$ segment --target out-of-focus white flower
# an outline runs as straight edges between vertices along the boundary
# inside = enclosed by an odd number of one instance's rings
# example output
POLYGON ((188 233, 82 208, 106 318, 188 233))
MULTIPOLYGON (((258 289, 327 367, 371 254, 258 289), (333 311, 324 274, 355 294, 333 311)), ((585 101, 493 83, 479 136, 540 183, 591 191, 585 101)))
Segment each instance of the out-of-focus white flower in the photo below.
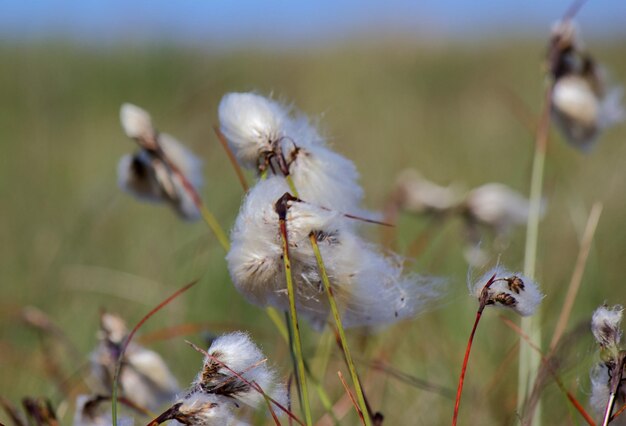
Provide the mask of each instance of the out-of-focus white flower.
POLYGON ((535 313, 544 296, 540 291, 536 283, 528 277, 518 273, 512 273, 500 267, 496 267, 485 274, 470 287, 471 294, 480 301, 483 297, 483 292, 487 283, 491 282, 491 285, 486 289, 485 302, 486 306, 494 306, 502 308, 510 309, 522 316, 530 316, 535 313))
POLYGON ((465 201, 466 207, 466 218, 471 222, 490 227, 500 234, 507 234, 514 226, 524 224, 527 222, 529 211, 529 201, 522 195, 503 184, 499 183, 488 183, 472 190, 467 196, 465 201))
MULTIPOLYGON (((296 200, 288 201, 286 220, 293 276, 296 288, 298 312, 320 329, 325 323, 330 310, 309 237, 311 233, 316 236, 336 300, 342 313, 344 327, 385 325, 418 313, 439 294, 440 280, 403 273, 401 259, 387 258, 374 247, 357 236, 340 213, 296 200)), ((249 193, 244 202, 231 235, 232 245, 227 257, 230 274, 237 289, 251 302, 261 306, 271 305, 286 311, 289 305, 282 256, 282 248, 278 217, 275 204, 289 189, 282 178, 270 178, 257 184, 249 193)))
POLYGON ((133 139, 152 141, 154 140, 156 133, 150 116, 148 112, 137 106, 129 103, 124 103, 120 110, 120 120, 123 128, 127 136, 133 139))
MULTIPOLYGON (((138 405, 151 410, 155 410, 167 402, 171 402, 179 391, 178 383, 161 357, 155 352, 131 342, 126 350, 119 379, 119 383, 122 394, 138 405)), ((101 329, 99 333, 99 344, 90 356, 92 375, 98 380, 98 387, 97 391, 106 393, 111 392, 116 362, 125 339, 128 333, 125 322, 117 315, 110 313, 104 313, 101 318, 101 329)))
POLYGON ((420 173, 413 169, 408 169, 401 172, 396 180, 394 195, 395 200, 398 204, 398 207, 405 211, 418 214, 429 213, 444 213, 448 212, 457 206, 462 200, 463 194, 454 186, 443 187, 424 178, 420 173))
POLYGON ((626 115, 621 103, 622 87, 607 88, 605 73, 588 53, 584 52, 575 26, 571 20, 565 20, 554 25, 549 50, 549 63, 553 83, 551 105, 553 119, 567 141, 578 149, 589 150, 603 130, 623 120, 626 115))
POLYGON ((274 151, 278 142, 285 134, 285 125, 288 120, 289 110, 277 102, 254 93, 228 93, 222 98, 218 110, 219 121, 221 130, 231 146, 235 154, 244 167, 253 168, 258 166, 265 160, 264 156, 274 151))
POLYGON ((597 308, 592 317, 591 325, 591 329, 594 336, 599 345, 603 348, 617 348, 620 342, 622 332, 620 326, 624 309, 620 304, 610 308, 604 305, 597 308))
POLYGON ((152 126, 150 118, 145 111, 133 105, 123 104, 121 114, 123 126, 128 135, 139 141, 141 149, 134 154, 123 156, 118 165, 118 183, 120 188, 141 200, 169 204, 183 218, 187 220, 195 220, 201 217, 189 190, 185 186, 180 175, 174 172, 170 165, 176 168, 189 182, 193 188, 197 190, 203 185, 202 168, 202 161, 173 137, 164 133, 158 133, 152 126), (143 129, 149 126, 150 130, 143 129), (147 135, 152 135, 150 140, 147 135))
POLYGON ((285 385, 278 381, 275 371, 268 366, 265 356, 247 334, 242 332, 226 334, 214 340, 207 352, 210 356, 205 357, 203 367, 192 385, 192 389, 200 389, 204 392, 228 396, 255 408, 265 401, 262 394, 250 386, 247 382, 258 385, 264 392, 283 406, 287 406, 287 394, 285 385), (235 371, 244 381, 231 371, 235 371), (221 364, 225 364, 227 368, 221 364))
MULTIPOLYGON (((99 396, 79 395, 76 400, 75 412, 73 422, 73 426, 108 426, 112 425, 111 411, 107 405, 102 403, 111 399, 99 396)), ((118 416, 117 423, 120 426, 130 426, 134 425, 134 421, 131 417, 125 416, 118 416)))

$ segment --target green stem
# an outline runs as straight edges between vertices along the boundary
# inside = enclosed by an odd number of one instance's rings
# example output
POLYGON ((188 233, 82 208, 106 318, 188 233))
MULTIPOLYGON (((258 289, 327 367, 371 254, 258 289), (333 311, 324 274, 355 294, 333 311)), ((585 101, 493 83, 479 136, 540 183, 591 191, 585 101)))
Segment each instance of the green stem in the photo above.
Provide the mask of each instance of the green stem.
POLYGON ((327 273, 315 235, 311 234, 309 237, 317 262, 322 279, 328 298, 331 309, 340 338, 343 350, 356 392, 358 404, 362 413, 363 413, 366 426, 371 426, 371 418, 365 399, 361 385, 349 348, 341 318, 334 296, 327 273))
POLYGON ((303 403, 303 409, 307 426, 312 426, 312 419, 307 386, 300 332, 297 316, 295 297, 295 291, 293 281, 289 251, 287 231, 286 227, 285 220, 281 218, 280 223, 283 251, 283 260, 285 271, 285 275, 289 300, 290 316, 294 337, 294 346, 297 360, 299 381, 303 403))
MULTIPOLYGON (((534 279, 536 274, 537 253, 542 197, 543 180, 550 120, 550 106, 551 92, 549 88, 546 92, 541 119, 537 131, 531 178, 529 214, 527 225, 524 264, 524 275, 534 279)), ((541 363, 540 356, 525 342, 520 343, 518 386, 518 398, 517 405, 518 413, 522 413, 529 391, 534 385, 535 379, 541 363)), ((530 337, 532 343, 541 348, 540 310, 534 316, 522 318, 521 325, 522 331, 530 337)), ((541 410, 541 404, 537 403, 533 424, 540 426, 541 410)))
POLYGON ((201 203, 198 207, 203 218, 206 223, 215 235, 219 242, 222 247, 228 252, 230 248, 229 241, 223 229, 219 224, 217 220, 213 214, 207 209, 205 205, 201 203))

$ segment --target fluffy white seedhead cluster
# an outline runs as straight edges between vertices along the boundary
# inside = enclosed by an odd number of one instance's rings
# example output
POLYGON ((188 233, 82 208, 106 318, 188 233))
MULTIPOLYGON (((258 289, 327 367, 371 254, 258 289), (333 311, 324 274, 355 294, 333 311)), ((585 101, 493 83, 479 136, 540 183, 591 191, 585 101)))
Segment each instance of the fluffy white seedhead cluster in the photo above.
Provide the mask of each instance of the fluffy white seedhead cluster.
MULTIPOLYGON (((267 364, 267 360, 261 351, 245 332, 233 332, 216 338, 206 352, 210 355, 205 357, 202 369, 192 384, 188 392, 154 421, 159 424, 172 419, 185 425, 207 426, 245 426, 249 424, 239 420, 242 404, 254 409, 265 403, 264 396, 250 385, 257 385, 269 396, 284 407, 287 406, 287 390, 285 384, 279 382, 275 372, 267 364)), ((280 410, 274 405, 274 411, 280 415, 280 410)))
POLYGON ((265 156, 273 152, 276 146, 285 135, 285 127, 288 120, 288 110, 277 102, 254 93, 228 93, 222 99, 218 108, 218 113, 221 131, 227 139, 232 149, 243 166, 249 168, 255 168, 265 161, 265 156))
MULTIPOLYGON (((105 401, 109 401, 109 398, 87 395, 79 395, 76 400, 75 412, 73 422, 73 426, 110 426, 112 423, 110 404, 104 404, 105 401)), ((134 426, 134 421, 131 417, 120 415, 117 419, 118 426, 134 426)))
MULTIPOLYGON (((119 386, 123 395, 137 404, 150 410, 156 410, 162 405, 172 400, 180 390, 177 381, 160 355, 137 344, 131 342, 126 350, 119 379, 119 386)), ((116 362, 127 334, 126 323, 118 316, 111 313, 103 313, 101 320, 101 328, 98 334, 99 342, 95 350, 91 353, 90 358, 92 375, 96 380, 96 392, 111 393, 116 362)))
POLYGON ((518 273, 512 273, 500 267, 496 267, 485 274, 477 281, 470 286, 471 294, 480 301, 484 298, 485 306, 493 306, 512 310, 522 316, 530 316, 535 313, 544 296, 540 291, 537 284, 533 280, 518 273), (485 287, 488 283, 492 283, 486 290, 485 287))
POLYGON ((192 385, 194 389, 207 393, 226 396, 242 402, 251 407, 255 408, 265 401, 262 394, 245 382, 256 383, 260 388, 283 406, 287 405, 285 384, 280 383, 274 370, 268 366, 267 360, 259 348, 250 338, 248 334, 241 332, 234 333, 226 334, 214 340, 207 352, 210 356, 205 357, 203 367, 192 385), (239 374, 240 379, 233 371, 239 374))
MULTIPOLYGON (((285 219, 299 314, 305 317, 316 327, 323 328, 329 313, 329 305, 309 236, 315 234, 335 297, 342 312, 342 320, 345 327, 385 325, 415 315, 438 296, 441 289, 440 280, 404 273, 401 259, 386 257, 375 247, 359 237, 343 215, 333 210, 321 208, 305 201, 291 200, 286 203, 287 210, 285 219)), ((258 183, 246 197, 231 235, 232 245, 227 257, 230 274, 237 289, 251 302, 261 306, 271 305, 287 311, 289 306, 282 255, 282 243, 276 204, 289 189, 283 178, 274 177, 258 183)))
POLYGON ((218 110, 221 130, 242 166, 283 176, 290 175, 298 191, 300 197, 308 202, 347 213, 363 214, 359 207, 364 193, 358 182, 359 176, 355 166, 351 161, 328 148, 314 125, 302 114, 292 112, 292 108, 275 101, 253 93, 229 93, 223 97, 218 110))
POLYGON ((620 327, 624 309, 621 305, 617 305, 610 308, 604 305, 597 308, 592 317, 591 328, 593 334, 598 344, 603 348, 618 348, 620 343, 622 332, 620 327))
POLYGON ((123 156, 118 165, 118 183, 121 189, 141 200, 168 204, 177 212, 179 216, 187 220, 195 220, 199 218, 200 214, 194 202, 190 191, 185 186, 182 178, 173 168, 177 169, 187 180, 194 189, 199 189, 203 184, 202 169, 202 161, 173 137, 167 134, 157 132, 152 125, 149 114, 140 108, 130 104, 124 104, 121 109, 120 118, 126 134, 137 141, 140 147, 137 152, 123 156))
POLYGON ((557 23, 554 27, 549 52, 549 60, 553 81, 551 105, 553 119, 567 141, 574 146, 582 150, 589 150, 595 141, 603 130, 623 120, 625 116, 624 109, 621 102, 623 91, 621 87, 607 87, 605 74, 602 69, 587 52, 583 51, 575 26, 570 20, 557 23))

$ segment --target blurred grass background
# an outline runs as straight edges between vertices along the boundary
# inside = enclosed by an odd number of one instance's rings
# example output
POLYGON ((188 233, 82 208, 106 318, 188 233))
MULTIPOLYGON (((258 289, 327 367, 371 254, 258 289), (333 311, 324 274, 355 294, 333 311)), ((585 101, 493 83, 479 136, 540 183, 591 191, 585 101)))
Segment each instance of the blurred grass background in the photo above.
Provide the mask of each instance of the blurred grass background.
MULTIPOLYGON (((246 303, 230 283, 222 250, 202 223, 182 224, 168 208, 139 203, 119 191, 116 184, 117 159, 136 148, 122 133, 117 116, 121 102, 131 102, 148 109, 159 129, 177 136, 205 160, 204 200, 226 228, 233 224, 243 193, 212 131, 220 98, 225 92, 253 90, 291 102, 312 117, 321 117, 321 126, 335 149, 353 160, 361 171, 368 208, 382 208, 399 170, 416 167, 424 176, 439 183, 462 182, 469 188, 492 180, 505 183, 527 194, 533 146, 531 134, 514 112, 512 99, 517 98, 537 115, 544 85, 541 64, 544 48, 543 40, 419 43, 391 40, 304 50, 240 50, 216 52, 173 45, 88 47, 65 43, 0 43, 0 266, 0 394, 16 402, 24 395, 49 396, 56 404, 63 399, 47 375, 43 356, 57 356, 42 349, 37 333, 18 320, 21 307, 35 305, 57 322, 86 357, 95 344, 100 308, 119 312, 133 325, 158 302, 185 283, 200 277, 199 285, 151 319, 142 330, 144 334, 187 322, 203 322, 212 334, 234 329, 248 330, 286 377, 289 369, 288 350, 262 311, 246 303)), ((593 309, 603 302, 626 303, 621 261, 626 257, 626 126, 609 130, 589 156, 570 149, 554 132, 550 143, 546 173, 547 214, 540 227, 538 278, 547 296, 543 305, 544 337, 549 342, 578 253, 578 243, 591 203, 601 200, 604 208, 569 329, 589 320, 593 309)), ((466 295, 467 266, 463 258, 460 223, 452 222, 436 233, 425 252, 415 261, 414 270, 450 278, 450 292, 442 304, 415 320, 385 329, 366 341, 353 331, 353 344, 364 360, 383 354, 394 368, 454 390, 477 303, 466 295)), ((470 363, 460 418, 463 424, 515 424, 517 364, 513 355, 518 337, 503 325, 495 311, 488 310, 479 331, 470 363)), ((453 400, 399 382, 360 365, 373 406, 385 414, 387 424, 446 424, 452 416, 453 400)), ((594 360, 594 345, 585 328, 576 337, 563 362, 565 383, 585 405, 590 391, 588 371, 594 360)), ((184 387, 201 367, 198 355, 178 337, 149 345, 164 355, 184 387)), ((587 43, 617 81, 626 82, 626 52, 623 42, 587 43)), ((582 424, 553 383, 544 391, 546 424, 582 424)), ((525 230, 518 229, 506 250, 492 255, 513 269, 521 269, 525 230)), ((402 249, 429 224, 424 218, 402 216, 398 225, 402 249)), ((336 350, 323 380, 333 399, 343 394, 335 372, 343 366, 336 350)), ((319 335, 305 329, 305 351, 314 356, 319 335)), ((61 362, 67 373, 86 369, 65 358, 61 362)), ((344 424, 357 424, 357 417, 350 412, 344 424)), ((379 238, 380 229, 368 228, 372 239, 379 238)), ((201 335, 184 336, 201 343, 201 335)), ((317 414, 321 406, 314 397, 317 414)))

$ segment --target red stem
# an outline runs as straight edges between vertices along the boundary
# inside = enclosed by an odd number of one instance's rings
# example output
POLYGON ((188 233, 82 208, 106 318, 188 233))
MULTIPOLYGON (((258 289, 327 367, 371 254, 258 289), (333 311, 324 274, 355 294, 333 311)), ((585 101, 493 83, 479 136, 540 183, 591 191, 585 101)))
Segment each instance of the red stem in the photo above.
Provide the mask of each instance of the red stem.
POLYGON ((220 128, 214 125, 213 129, 220 143, 225 151, 234 170, 245 193, 248 191, 248 185, 246 179, 240 166, 237 160, 229 146, 224 135, 221 131, 220 128))
POLYGON ((456 426, 458 417, 460 403, 462 391, 470 353, 475 333, 479 322, 481 317, 484 306, 481 305, 476 313, 476 317, 467 345, 463 363, 458 385, 455 404, 454 413, 452 423, 453 426, 456 426))

